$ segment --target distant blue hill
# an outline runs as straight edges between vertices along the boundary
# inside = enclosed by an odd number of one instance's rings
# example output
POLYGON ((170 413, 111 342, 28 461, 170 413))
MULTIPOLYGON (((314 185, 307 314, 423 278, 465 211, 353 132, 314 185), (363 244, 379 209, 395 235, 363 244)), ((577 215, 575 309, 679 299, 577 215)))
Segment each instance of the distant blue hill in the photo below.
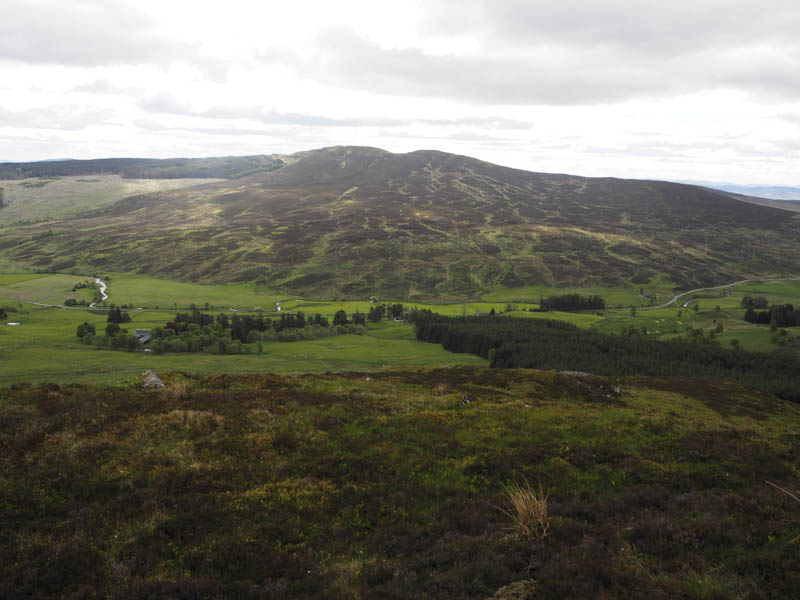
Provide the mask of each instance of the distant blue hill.
MULTIPOLYGON (((44 162, 65 161, 70 161, 75 159, 67 158, 52 158, 50 159, 43 159, 39 161, 31 161, 34 162, 44 162)), ((14 163, 18 161, 0 159, 0 163, 14 163)))
POLYGON ((681 183, 688 183, 743 195, 768 199, 782 201, 800 201, 800 187, 788 186, 752 185, 740 185, 727 183, 700 181, 684 181, 681 183))

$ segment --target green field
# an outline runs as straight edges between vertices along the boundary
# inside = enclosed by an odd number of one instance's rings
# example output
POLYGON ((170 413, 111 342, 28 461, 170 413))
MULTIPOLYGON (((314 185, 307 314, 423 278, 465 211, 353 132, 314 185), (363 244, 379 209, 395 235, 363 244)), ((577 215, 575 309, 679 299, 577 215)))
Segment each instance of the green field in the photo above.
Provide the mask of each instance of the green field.
POLYGON ((188 307, 193 304, 202 308, 207 304, 218 309, 256 310, 275 311, 275 301, 286 300, 287 296, 258 286, 252 283, 220 285, 203 285, 177 282, 145 276, 122 274, 112 274, 108 285, 109 303, 140 307, 170 309, 177 307, 188 307))
MULTIPOLYGON (((646 300, 639 296, 639 286, 623 287, 569 287, 559 288, 547 286, 528 286, 516 288, 507 288, 503 286, 497 286, 495 290, 483 296, 484 300, 504 303, 509 302, 529 302, 538 303, 540 298, 558 295, 567 294, 597 295, 605 299, 608 306, 639 306, 646 305, 646 300)), ((645 286, 645 290, 654 288, 656 286, 645 286)))
MULTIPOLYGON (((254 311, 260 309, 265 312, 276 312, 276 302, 280 302, 282 310, 301 311, 307 314, 332 314, 341 309, 351 314, 357 310, 363 313, 368 312, 373 303, 369 300, 332 302, 308 300, 273 291, 253 283, 210 285, 178 282, 141 275, 97 272, 108 284, 109 304, 156 309, 185 309, 193 305, 202 308, 208 307, 217 310, 227 310, 231 308, 242 311, 254 311)), ((23 300, 48 304, 60 304, 68 297, 82 298, 81 293, 70 293, 74 284, 91 278, 84 275, 19 273, 0 274, 0 298, 23 300)), ((507 302, 478 302, 447 304, 407 302, 403 305, 408 308, 428 309, 447 315, 473 315, 480 311, 487 312, 494 308, 497 313, 506 309, 507 302)), ((530 303, 514 303, 513 307, 520 310, 538 306, 530 303)), ((377 302, 395 303, 394 299, 388 298, 377 302)), ((88 298, 88 293, 82 293, 88 298)))
POLYGON ((72 288, 79 282, 91 281, 91 278, 87 277, 57 274, 34 274, 17 273, 13 274, 0 274, 0 298, 15 301, 25 301, 60 305, 68 298, 92 300, 87 288, 72 292, 72 288))
MULTIPOLYGON (((410 309, 427 309, 447 316, 473 316, 479 312, 489 313, 493 308, 497 313, 505 310, 507 302, 470 302, 450 304, 426 303, 402 301, 403 307, 410 309)), ((320 302, 297 300, 282 302, 282 310, 300 310, 309 314, 332 314, 341 308, 351 314, 357 310, 363 313, 368 312, 373 303, 368 301, 320 302)), ((536 308, 538 304, 526 303, 514 303, 514 309, 536 308)), ((386 300, 391 305, 395 300, 386 300)))

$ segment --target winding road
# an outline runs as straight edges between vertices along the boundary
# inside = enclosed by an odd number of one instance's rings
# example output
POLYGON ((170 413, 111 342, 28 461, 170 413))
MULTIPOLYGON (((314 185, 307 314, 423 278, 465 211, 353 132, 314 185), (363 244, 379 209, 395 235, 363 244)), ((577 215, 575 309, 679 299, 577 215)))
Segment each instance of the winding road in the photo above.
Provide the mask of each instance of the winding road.
MULTIPOLYGON (((800 280, 800 276, 793 278, 783 278, 749 279, 719 286, 700 288, 681 293, 675 296, 667 302, 658 306, 646 307, 637 307, 637 310, 652 310, 665 308, 671 305, 680 298, 697 292, 722 289, 733 287, 747 283, 753 282, 770 281, 791 281, 800 280)), ((688 305, 688 301, 684 306, 684 307, 688 305)))

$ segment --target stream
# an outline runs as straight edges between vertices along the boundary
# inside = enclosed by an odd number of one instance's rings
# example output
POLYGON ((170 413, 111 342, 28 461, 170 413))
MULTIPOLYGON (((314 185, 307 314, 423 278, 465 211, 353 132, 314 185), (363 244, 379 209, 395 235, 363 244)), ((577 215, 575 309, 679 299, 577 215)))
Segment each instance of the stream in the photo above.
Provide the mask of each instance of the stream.
MULTIPOLYGON (((106 292, 107 284, 99 278, 95 277, 94 279, 95 283, 99 285, 100 287, 101 301, 105 301, 108 297, 106 292)), ((95 307, 96 303, 97 302, 93 302, 89 305, 89 309, 95 307)))

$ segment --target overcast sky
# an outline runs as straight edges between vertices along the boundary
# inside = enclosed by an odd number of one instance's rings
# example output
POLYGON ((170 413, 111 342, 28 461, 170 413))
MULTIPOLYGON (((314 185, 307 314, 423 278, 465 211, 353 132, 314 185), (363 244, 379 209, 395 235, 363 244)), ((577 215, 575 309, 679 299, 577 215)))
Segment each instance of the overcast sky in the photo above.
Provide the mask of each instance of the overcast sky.
POLYGON ((401 152, 424 148, 444 150, 529 170, 603 176, 800 185, 800 3, 795 0, 673 0, 669 2, 629 0, 280 1, 220 0, 0 0, 0 161, 125 156, 171 157, 283 153, 339 144, 370 145, 401 152))

